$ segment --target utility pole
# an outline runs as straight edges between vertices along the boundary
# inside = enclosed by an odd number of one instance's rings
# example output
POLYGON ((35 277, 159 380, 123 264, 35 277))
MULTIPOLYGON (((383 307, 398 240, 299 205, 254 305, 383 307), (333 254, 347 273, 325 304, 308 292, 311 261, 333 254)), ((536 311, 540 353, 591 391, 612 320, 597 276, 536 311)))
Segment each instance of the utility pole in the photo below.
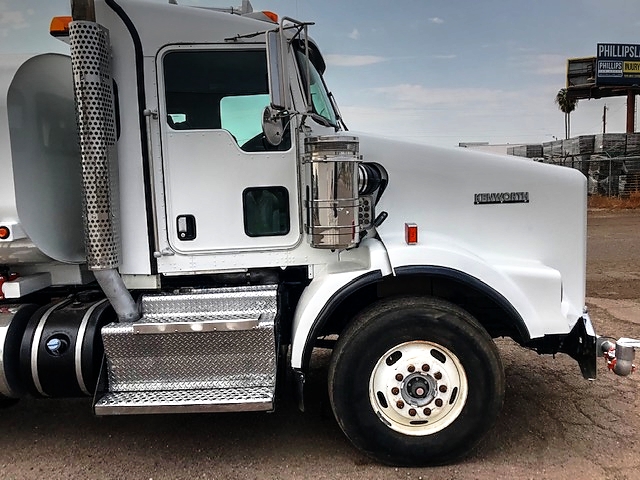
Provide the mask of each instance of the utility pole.
POLYGON ((605 103, 603 108, 602 125, 602 133, 605 134, 606 132, 606 113, 608 108, 606 104, 605 103))
POLYGON ((626 129, 626 133, 635 133, 635 105, 636 95, 634 90, 630 89, 627 92, 627 106, 626 129))

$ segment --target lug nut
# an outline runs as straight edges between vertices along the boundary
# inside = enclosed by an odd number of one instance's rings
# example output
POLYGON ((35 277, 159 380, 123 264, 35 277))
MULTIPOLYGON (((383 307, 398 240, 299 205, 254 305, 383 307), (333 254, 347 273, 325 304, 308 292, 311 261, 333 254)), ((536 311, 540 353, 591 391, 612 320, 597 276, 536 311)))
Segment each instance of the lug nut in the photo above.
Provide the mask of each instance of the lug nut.
POLYGON ((431 414, 431 410, 430 408, 426 408, 423 410, 423 414, 426 416, 430 416, 431 414))
POLYGON ((393 387, 391 391, 393 395, 398 395, 400 391, 399 388, 395 387, 393 387))
POLYGON ((445 385, 440 385, 439 387, 439 391, 443 393, 445 393, 447 390, 447 386, 445 385))
POLYGON ((397 373, 395 377, 397 381, 402 381, 404 377, 403 376, 401 373, 397 373))
POLYGON ((396 404, 397 408, 402 409, 404 408, 404 402, 401 400, 399 400, 396 404))
POLYGON ((436 372, 434 375, 434 376, 436 380, 440 380, 442 377, 442 373, 440 372, 436 372))
POLYGON ((438 407, 442 407, 443 403, 443 400, 438 398, 438 399, 435 400, 435 405, 438 407))
POLYGON ((409 365, 407 369, 410 372, 414 372, 415 370, 415 366, 413 365, 409 365))
POLYGON ((422 365, 422 369, 424 372, 428 372, 430 370, 430 366, 428 364, 424 364, 422 365))
POLYGON ((410 416, 415 416, 417 413, 417 411, 413 408, 408 411, 408 412, 410 416))

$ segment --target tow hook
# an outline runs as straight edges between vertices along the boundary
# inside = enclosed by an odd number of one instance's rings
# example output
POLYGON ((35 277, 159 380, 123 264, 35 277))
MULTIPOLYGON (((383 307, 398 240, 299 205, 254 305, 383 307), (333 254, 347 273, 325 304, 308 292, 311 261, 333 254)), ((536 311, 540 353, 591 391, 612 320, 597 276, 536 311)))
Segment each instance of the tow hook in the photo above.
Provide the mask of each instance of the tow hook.
POLYGON ((637 367, 633 362, 635 355, 635 349, 640 347, 640 340, 628 338, 621 338, 616 341, 614 339, 603 337, 599 337, 598 342, 608 368, 616 374, 620 376, 626 376, 636 371, 637 367))

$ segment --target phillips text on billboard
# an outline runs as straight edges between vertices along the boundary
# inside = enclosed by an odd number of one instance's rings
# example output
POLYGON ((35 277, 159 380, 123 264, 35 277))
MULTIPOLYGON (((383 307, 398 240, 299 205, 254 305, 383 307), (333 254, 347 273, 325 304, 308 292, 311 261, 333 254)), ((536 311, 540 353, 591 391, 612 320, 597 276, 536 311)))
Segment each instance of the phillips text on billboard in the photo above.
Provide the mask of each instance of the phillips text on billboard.
POLYGON ((622 86, 633 86, 640 87, 640 45, 622 44, 612 44, 602 43, 597 45, 596 76, 596 85, 622 86))

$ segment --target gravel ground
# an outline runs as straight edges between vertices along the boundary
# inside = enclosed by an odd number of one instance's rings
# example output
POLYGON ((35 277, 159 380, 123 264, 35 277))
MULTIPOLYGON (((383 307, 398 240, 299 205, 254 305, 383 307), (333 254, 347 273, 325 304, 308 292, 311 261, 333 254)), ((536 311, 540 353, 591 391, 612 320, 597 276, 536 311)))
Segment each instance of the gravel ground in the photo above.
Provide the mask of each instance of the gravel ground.
MULTIPOLYGON (((583 381, 576 363, 566 356, 541 356, 500 339, 507 380, 505 406, 495 428, 472 456, 460 463, 445 467, 414 469, 392 468, 378 465, 354 450, 343 436, 331 414, 326 395, 326 351, 316 354, 309 384, 308 413, 299 413, 291 401, 284 401, 275 413, 117 417, 94 418, 90 400, 25 400, 0 413, 0 479, 246 479, 363 479, 367 478, 408 479, 640 479, 640 401, 638 397, 640 374, 622 379, 607 372, 603 362, 598 365, 599 378, 594 382, 583 381)), ((620 212, 595 211, 589 213, 588 305, 598 333, 640 338, 640 211, 620 212)))

